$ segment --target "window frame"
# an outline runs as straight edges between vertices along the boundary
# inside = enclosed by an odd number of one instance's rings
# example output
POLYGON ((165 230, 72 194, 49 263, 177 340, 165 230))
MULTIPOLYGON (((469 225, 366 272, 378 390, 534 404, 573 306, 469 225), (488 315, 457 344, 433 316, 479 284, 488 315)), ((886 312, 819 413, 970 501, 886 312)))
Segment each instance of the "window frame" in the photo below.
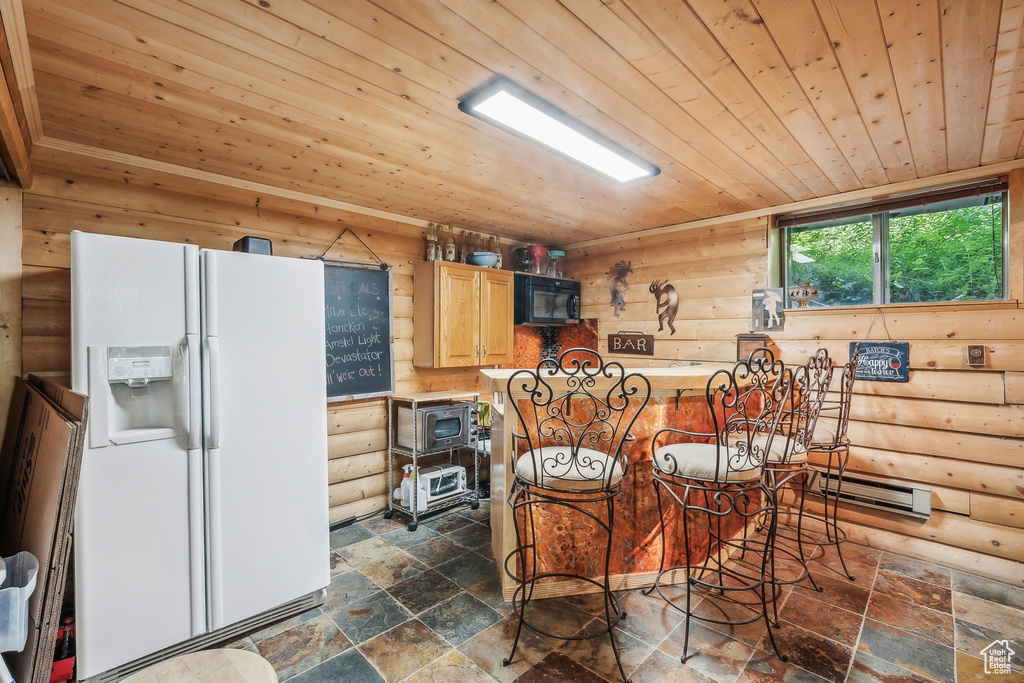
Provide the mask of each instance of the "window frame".
POLYGON ((776 217, 777 246, 773 281, 783 286, 786 311, 833 310, 883 306, 930 306, 955 304, 964 305, 992 304, 1010 301, 1011 294, 1010 271, 1010 200, 1007 176, 997 178, 869 203, 842 205, 806 213, 784 214, 776 217), (977 196, 1000 193, 1001 197, 1001 292, 998 298, 961 301, 891 302, 889 223, 890 212, 899 208, 915 204, 924 206, 948 201, 951 195, 970 196, 971 192, 977 196), (870 218, 872 226, 872 303, 863 304, 838 305, 799 309, 789 297, 789 289, 792 279, 790 229, 837 217, 870 218))

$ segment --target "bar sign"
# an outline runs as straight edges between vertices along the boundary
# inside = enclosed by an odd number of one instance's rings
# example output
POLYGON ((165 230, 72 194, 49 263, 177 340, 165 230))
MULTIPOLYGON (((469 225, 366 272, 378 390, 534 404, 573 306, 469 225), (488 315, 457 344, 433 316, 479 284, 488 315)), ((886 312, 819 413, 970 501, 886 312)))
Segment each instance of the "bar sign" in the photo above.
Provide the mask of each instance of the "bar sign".
POLYGON ((654 336, 635 332, 621 332, 608 335, 608 353, 654 356, 654 336))

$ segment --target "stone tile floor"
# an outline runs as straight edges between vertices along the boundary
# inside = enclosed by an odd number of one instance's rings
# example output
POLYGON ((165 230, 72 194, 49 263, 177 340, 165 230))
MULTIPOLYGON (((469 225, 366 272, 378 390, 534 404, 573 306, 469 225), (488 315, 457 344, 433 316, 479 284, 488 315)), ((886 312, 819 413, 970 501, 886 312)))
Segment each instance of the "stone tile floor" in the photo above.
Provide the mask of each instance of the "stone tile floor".
MULTIPOLYGON (((763 620, 739 628, 692 620, 689 659, 680 664, 683 617, 657 597, 630 591, 619 594, 628 616, 615 628, 623 664, 634 683, 804 681, 908 682, 927 681, 1024 681, 1024 589, 900 555, 846 543, 843 556, 857 581, 841 576, 833 547, 811 566, 822 593, 804 585, 785 590, 780 599, 781 628, 775 631, 776 641, 790 661, 780 662, 767 642, 763 620), (980 651, 996 640, 1009 640, 1013 670, 1006 674, 986 674, 980 651)), ((409 533, 403 520, 376 517, 331 533, 332 579, 324 605, 230 644, 262 654, 275 667, 282 682, 311 683, 342 681, 349 683, 576 682, 620 681, 607 636, 587 641, 552 640, 524 629, 514 662, 503 668, 517 626, 509 604, 502 601, 487 523, 489 512, 485 501, 476 512, 464 506, 421 521, 418 531, 409 533)), ((592 597, 538 601, 543 618, 561 630, 591 627, 604 611, 600 600, 592 597)), ((706 596, 694 609, 705 616, 743 608, 706 596)))

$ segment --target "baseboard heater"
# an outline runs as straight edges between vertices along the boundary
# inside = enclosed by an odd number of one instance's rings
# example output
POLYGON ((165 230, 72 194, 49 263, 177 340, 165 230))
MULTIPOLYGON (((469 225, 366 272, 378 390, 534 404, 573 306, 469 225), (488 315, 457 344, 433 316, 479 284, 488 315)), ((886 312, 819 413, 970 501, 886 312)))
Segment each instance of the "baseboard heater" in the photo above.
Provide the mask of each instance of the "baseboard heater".
MULTIPOLYGON (((843 474, 839 500, 924 519, 929 518, 931 513, 931 488, 895 482, 847 473, 843 474)), ((812 493, 823 496, 835 497, 839 485, 840 477, 811 467, 808 488, 812 493)))

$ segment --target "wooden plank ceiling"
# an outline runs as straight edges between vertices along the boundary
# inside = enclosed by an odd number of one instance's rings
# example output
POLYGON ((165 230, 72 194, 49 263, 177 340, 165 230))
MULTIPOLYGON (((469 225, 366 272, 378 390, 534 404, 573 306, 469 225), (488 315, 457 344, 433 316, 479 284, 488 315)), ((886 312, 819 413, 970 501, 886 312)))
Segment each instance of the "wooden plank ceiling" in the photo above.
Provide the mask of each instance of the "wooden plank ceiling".
POLYGON ((564 244, 911 180, 1024 157, 1024 0, 288 0, 22 0, 43 136, 421 219, 552 244, 564 244), (661 167, 661 175, 622 188, 459 112, 457 101, 496 74, 507 75, 661 167))

